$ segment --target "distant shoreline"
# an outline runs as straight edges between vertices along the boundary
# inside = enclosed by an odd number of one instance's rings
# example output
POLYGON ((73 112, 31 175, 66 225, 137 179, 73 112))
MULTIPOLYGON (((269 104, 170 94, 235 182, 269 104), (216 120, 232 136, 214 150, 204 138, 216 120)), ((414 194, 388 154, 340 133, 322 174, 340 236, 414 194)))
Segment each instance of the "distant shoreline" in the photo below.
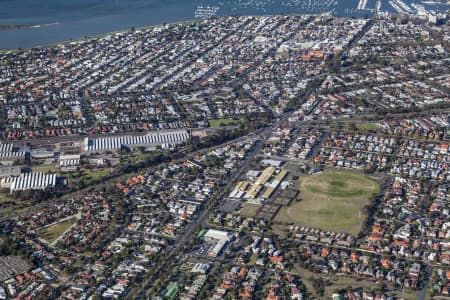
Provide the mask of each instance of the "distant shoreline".
POLYGON ((0 23, 0 31, 3 30, 21 30, 26 29, 37 28, 53 26, 60 24, 59 22, 51 22, 53 23, 37 24, 20 24, 2 25, 0 23))
MULTIPOLYGON (((199 19, 190 19, 192 20, 169 22, 165 22, 160 24, 139 26, 140 27, 133 27, 112 31, 91 35, 89 35, 75 39, 69 39, 41 45, 37 45, 32 47, 21 48, 5 49, 0 49, 0 53, 13 52, 21 51, 30 49, 35 48, 48 48, 53 47, 64 44, 69 43, 92 40, 101 38, 116 34, 124 33, 129 31, 133 28, 136 30, 143 30, 155 28, 170 25, 191 23, 201 20, 199 19)), ((44 27, 60 24, 58 21, 54 23, 35 25, 12 25, 15 26, 31 26, 29 27, 23 27, 19 29, 26 29, 44 27)), ((0 31, 2 30, 2 26, 7 26, 5 25, 0 25, 0 31)), ((8 30, 14 30, 13 28, 8 30)))
MULTIPOLYGON (((130 31, 132 27, 128 28, 91 35, 89 35, 75 39, 69 39, 41 45, 37 45, 33 47, 18 48, 8 49, 0 49, 0 53, 13 52, 22 51, 34 48, 49 48, 68 43, 93 40, 116 34, 124 33, 125 32, 130 31)), ((146 30, 159 27, 171 25, 185 24, 198 22, 203 19, 199 19, 194 18, 189 20, 169 22, 165 22, 157 24, 147 25, 134 27, 135 30, 146 30)), ((310 13, 276 14, 269 14, 247 15, 253 17, 281 16, 311 16, 325 14, 330 12, 325 12, 321 13, 310 13)), ((53 23, 37 25, 14 25, 17 26, 31 26, 20 28, 22 29, 26 29, 42 27, 51 26, 61 24, 57 22, 53 23)), ((215 18, 226 17, 228 16, 215 16, 215 18)), ((1 27, 3 25, 0 25, 0 31, 2 30, 1 27)))

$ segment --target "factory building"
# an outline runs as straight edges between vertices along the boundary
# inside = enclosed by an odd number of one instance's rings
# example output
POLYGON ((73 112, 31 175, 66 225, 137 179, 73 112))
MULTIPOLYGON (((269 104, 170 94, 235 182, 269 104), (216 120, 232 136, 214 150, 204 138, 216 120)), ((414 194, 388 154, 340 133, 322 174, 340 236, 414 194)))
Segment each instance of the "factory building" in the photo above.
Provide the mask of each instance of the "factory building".
POLYGON ((8 165, 12 165, 15 161, 19 160, 21 161, 25 159, 25 152, 23 151, 16 151, 16 149, 14 149, 14 145, 10 143, 0 143, 0 163, 3 164, 8 165))
POLYGON ((80 165, 80 163, 81 159, 80 154, 68 154, 64 155, 60 155, 59 160, 58 166, 61 171, 66 172, 72 171, 76 171, 80 165))
POLYGON ((10 188, 10 192, 13 193, 14 191, 27 190, 34 189, 32 190, 44 189, 48 187, 54 187, 56 184, 56 174, 32 173, 24 173, 17 177, 14 177, 10 188))
POLYGON ((88 152, 98 152, 119 150, 122 146, 135 147, 145 147, 168 146, 184 143, 189 139, 189 134, 187 130, 173 130, 169 131, 161 131, 149 133, 145 135, 132 135, 98 138, 86 138, 84 144, 84 150, 88 152))
POLYGON ((0 178, 4 178, 12 176, 19 176, 21 173, 21 167, 19 166, 6 166, 4 167, 0 167, 0 178))
POLYGON ((222 231, 211 229, 210 228, 204 237, 204 239, 207 241, 214 243, 214 245, 209 251, 208 256, 213 257, 218 257, 228 242, 229 242, 233 239, 233 235, 229 232, 222 231))

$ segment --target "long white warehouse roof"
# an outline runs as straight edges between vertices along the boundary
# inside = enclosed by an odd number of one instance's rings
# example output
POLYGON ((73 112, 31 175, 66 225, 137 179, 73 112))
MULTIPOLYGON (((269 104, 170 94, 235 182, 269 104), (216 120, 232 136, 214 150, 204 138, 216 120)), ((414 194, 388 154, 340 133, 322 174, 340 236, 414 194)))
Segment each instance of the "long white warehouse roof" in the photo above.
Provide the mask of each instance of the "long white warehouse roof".
POLYGON ((122 145, 131 146, 157 146, 167 144, 173 145, 182 143, 186 142, 189 138, 189 133, 185 130, 173 130, 169 131, 160 131, 154 132, 144 135, 136 135, 118 136, 101 138, 86 138, 84 151, 97 151, 116 150, 120 149, 122 145))
POLYGON ((15 177, 10 189, 11 193, 15 191, 23 190, 36 189, 44 189, 50 186, 55 186, 56 182, 56 174, 32 173, 26 173, 16 177, 15 177))

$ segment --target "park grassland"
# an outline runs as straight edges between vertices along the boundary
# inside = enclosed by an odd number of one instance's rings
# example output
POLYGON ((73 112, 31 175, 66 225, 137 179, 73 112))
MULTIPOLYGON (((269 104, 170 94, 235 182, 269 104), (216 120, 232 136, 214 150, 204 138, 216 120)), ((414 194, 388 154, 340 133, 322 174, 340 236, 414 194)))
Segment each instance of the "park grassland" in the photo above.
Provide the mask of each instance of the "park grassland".
POLYGON ((76 222, 76 218, 74 217, 58 223, 57 223, 39 230, 38 233, 41 237, 47 241, 47 242, 52 243, 58 238, 68 229, 76 222))
POLYGON ((361 124, 356 124, 356 128, 360 130, 366 131, 369 130, 374 130, 380 128, 380 126, 376 123, 359 123, 361 124))
POLYGON ((291 205, 281 209, 275 218, 275 222, 290 224, 294 224, 338 232, 344 232, 355 235, 359 233, 366 218, 363 209, 370 202, 370 198, 379 193, 380 187, 378 183, 368 177, 356 172, 331 170, 327 170, 321 173, 305 176, 300 178, 300 201, 293 201, 291 205))
MULTIPOLYGON (((350 286, 353 288, 362 288, 365 290, 371 290, 380 289, 381 285, 379 283, 375 282, 360 280, 355 278, 343 276, 335 276, 331 275, 326 277, 329 279, 329 284, 325 285, 325 289, 324 294, 321 299, 331 299, 336 290, 346 289, 350 286)), ((312 299, 320 299, 316 292, 313 286, 313 280, 323 278, 323 275, 321 274, 314 273, 296 264, 293 271, 302 278, 302 281, 305 285, 309 293, 311 293, 312 299)))

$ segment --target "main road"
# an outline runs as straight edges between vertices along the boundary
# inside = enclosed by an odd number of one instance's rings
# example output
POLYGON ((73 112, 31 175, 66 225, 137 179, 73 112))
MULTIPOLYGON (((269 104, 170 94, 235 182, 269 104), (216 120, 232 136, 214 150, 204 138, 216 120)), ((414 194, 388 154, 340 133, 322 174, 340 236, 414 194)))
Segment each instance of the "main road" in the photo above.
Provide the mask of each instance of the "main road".
POLYGON ((160 273, 170 271, 171 267, 171 263, 175 262, 177 258, 182 251, 184 246, 194 239, 195 235, 200 228, 207 227, 207 221, 211 212, 231 191, 241 176, 243 174, 247 171, 252 160, 260 151, 269 137, 272 130, 278 126, 279 122, 260 131, 258 135, 260 137, 253 149, 247 156, 244 161, 229 180, 227 185, 210 201, 197 218, 189 224, 184 232, 175 242, 172 246, 164 261, 153 271, 151 276, 146 280, 138 290, 131 290, 128 295, 129 298, 142 299, 146 298, 145 291, 153 287, 153 284, 157 279, 160 273))

